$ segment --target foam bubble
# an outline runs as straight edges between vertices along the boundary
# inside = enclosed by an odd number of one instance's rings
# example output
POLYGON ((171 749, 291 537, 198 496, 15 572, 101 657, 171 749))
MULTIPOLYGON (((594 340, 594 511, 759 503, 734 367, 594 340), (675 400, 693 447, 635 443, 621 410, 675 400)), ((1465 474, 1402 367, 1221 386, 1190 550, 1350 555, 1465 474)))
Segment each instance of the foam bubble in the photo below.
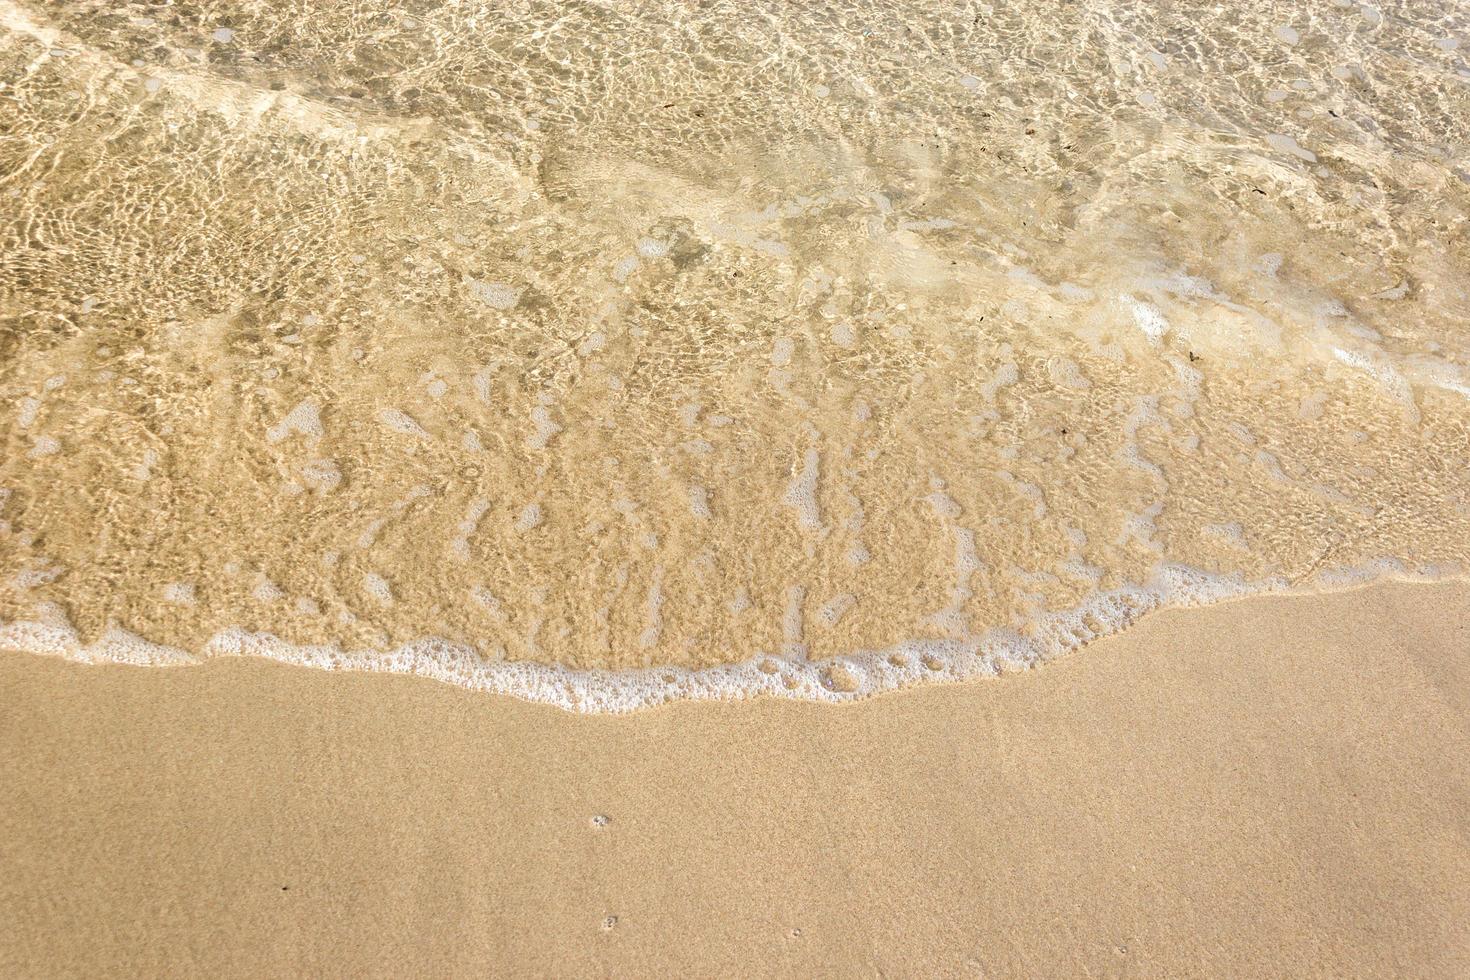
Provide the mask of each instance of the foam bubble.
POLYGON ((688 491, 691 513, 696 517, 703 520, 709 520, 712 515, 708 498, 708 491, 703 486, 695 485, 690 485, 688 491))
POLYGON ((299 434, 313 441, 323 438, 324 431, 320 417, 320 408, 314 400, 307 399, 299 403, 276 424, 268 429, 266 436, 268 441, 274 443, 281 442, 293 434, 299 434))
POLYGON ((266 578, 261 578, 252 590, 252 595, 257 601, 265 603, 272 603, 284 598, 285 593, 273 582, 266 578))
POLYGON ((37 459, 55 455, 61 451, 62 445, 58 439, 49 435, 41 435, 34 440, 28 456, 33 459, 37 459))
POLYGON ((390 584, 386 578, 376 572, 365 572, 362 581, 364 591, 379 602, 385 605, 391 605, 394 600, 394 595, 390 584))
POLYGON ((1288 153, 1308 162, 1316 163, 1317 157, 1313 152, 1302 147, 1298 144, 1295 138, 1284 134, 1268 134, 1265 141, 1276 150, 1288 153))
POLYGON ((942 518, 954 518, 959 517, 962 511, 958 503, 941 490, 935 490, 925 498, 936 515, 942 518))
MULTIPOLYGON (((991 629, 971 639, 914 640, 825 660, 788 659, 774 671, 765 657, 698 670, 670 667, 622 671, 580 670, 531 662, 487 661, 470 647, 437 639, 421 640, 389 650, 347 650, 334 646, 293 645, 270 634, 228 629, 216 634, 196 653, 155 644, 116 628, 90 643, 83 643, 56 604, 40 604, 35 620, 0 623, 0 646, 87 663, 118 663, 154 666, 182 666, 218 657, 255 656, 320 669, 411 674, 479 691, 506 694, 583 713, 622 713, 675 700, 716 700, 768 696, 837 703, 859 699, 919 682, 990 677, 1005 669, 1038 664, 1129 626, 1154 609, 1207 604, 1255 594, 1287 591, 1287 582, 1277 577, 1249 583, 1238 576, 1213 575, 1187 566, 1165 563, 1156 567, 1147 582, 1095 593, 1073 608, 1038 614, 1027 636, 1010 629, 991 629), (831 683, 834 668, 846 673, 840 684, 831 683)), ((1401 560, 1383 559, 1354 566, 1323 569, 1313 582, 1319 588, 1350 588, 1387 577, 1423 582, 1464 571, 1458 567, 1408 569, 1401 560)), ((790 588, 784 634, 800 636, 800 606, 805 589, 790 588)), ((481 588, 474 598, 483 606, 499 605, 481 588)))
POLYGON ((542 509, 538 502, 532 502, 524 507, 517 517, 513 526, 516 531, 524 533, 538 527, 543 521, 542 509))
POLYGON ((1054 383, 1061 387, 1077 390, 1085 390, 1091 388, 1091 383, 1074 360, 1064 357, 1056 356, 1049 359, 1047 363, 1048 374, 1054 383))
POLYGON ((662 567, 656 567, 645 602, 645 627, 639 638, 639 645, 645 649, 655 647, 658 643, 662 627, 662 609, 664 602, 664 595, 662 589, 662 581, 663 571, 662 567))
POLYGON ((1019 367, 1014 362, 1006 362, 999 366, 992 377, 981 388, 982 397, 989 403, 994 403, 998 392, 1002 389, 1016 384, 1020 379, 1019 367))
POLYGON ((842 593, 833 597, 821 606, 818 612, 818 619, 825 626, 829 628, 835 627, 852 607, 857 603, 857 597, 850 593, 842 593))
POLYGON ((341 485, 343 478, 340 468, 334 460, 327 458, 317 458, 308 461, 301 466, 300 475, 306 486, 319 493, 329 493, 341 485))
POLYGON ((536 428, 534 433, 527 438, 526 445, 533 449, 545 449, 552 438, 557 434, 561 432, 563 427, 554 420, 549 405, 541 404, 533 408, 531 414, 532 421, 536 428))
POLYGON ((817 448, 809 448, 803 454, 801 467, 793 476, 782 499, 784 504, 796 511, 799 525, 803 530, 814 532, 824 530, 817 495, 821 455, 817 448))
POLYGON ((805 660, 807 656, 807 647, 804 641, 804 613, 803 609, 806 593, 806 587, 799 585, 788 586, 786 593, 786 604, 782 622, 783 643, 782 655, 790 659, 805 660))
POLYGON ((640 256, 650 259, 659 259, 669 255, 669 247, 665 242, 646 237, 639 240, 637 244, 637 250, 640 256))
POLYGON ((641 259, 636 255, 629 255, 619 260, 614 266, 612 272, 614 279, 620 282, 625 281, 638 267, 641 259))
POLYGON ((520 290, 501 282, 486 282, 466 277, 465 283, 471 296, 486 306, 500 310, 507 310, 516 306, 519 301, 520 290))
POLYGON ((12 577, 11 581, 15 588, 22 590, 32 590, 50 584, 62 576, 66 569, 44 558, 32 561, 30 567, 24 568, 18 572, 12 577))
POLYGON ((381 409, 377 417, 381 424, 398 433, 423 438, 429 438, 428 432, 421 427, 418 422, 405 412, 395 408, 381 409))
POLYGON ((160 592, 165 601, 175 605, 190 606, 196 604, 196 589, 194 584, 186 582, 173 582, 165 585, 160 592))
POLYGON ((1201 529, 1201 533, 1226 546, 1248 552, 1249 548, 1242 523, 1233 521, 1222 523, 1204 525, 1201 529))
POLYGON ((494 616, 499 617, 503 615, 502 606, 498 598, 486 587, 482 585, 475 585, 470 590, 470 597, 476 604, 494 616))
POLYGON ((1168 322, 1157 308, 1150 304, 1136 299, 1130 295, 1124 294, 1121 299, 1131 312, 1139 328, 1151 342, 1158 343, 1170 328, 1168 322))

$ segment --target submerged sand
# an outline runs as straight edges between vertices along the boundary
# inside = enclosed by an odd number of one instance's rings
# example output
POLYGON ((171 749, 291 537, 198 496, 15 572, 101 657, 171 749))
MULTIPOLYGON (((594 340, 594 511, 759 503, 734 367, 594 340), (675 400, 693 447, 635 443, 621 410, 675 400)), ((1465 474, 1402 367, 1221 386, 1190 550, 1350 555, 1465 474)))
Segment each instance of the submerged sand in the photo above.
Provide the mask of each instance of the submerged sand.
POLYGON ((384 975, 1385 976, 1456 977, 1470 972, 1470 667, 1465 645, 1470 586, 1386 584, 1329 596, 1251 599, 1204 609, 1165 612, 1047 668, 987 681, 907 691, 841 707, 776 701, 677 704, 624 717, 582 715, 409 678, 317 672, 255 660, 222 660, 180 670, 92 667, 26 655, 0 657, 0 783, 8 787, 0 807, 0 970, 9 975, 384 975))
POLYGON ((1434 4, 1129 3, 785 3, 433 0, 408 6, 247 0, 148 7, 0 1, 0 649, 0 761, 0 973, 83 975, 1470 975, 1470 670, 1463 647, 1470 564, 1470 134, 1464 21, 1434 4), (318 673, 232 654, 452 680, 318 673), (1266 591, 1298 594, 1184 612, 1176 608, 1266 591), (716 700, 760 692, 853 705, 716 700))
POLYGON ((1038 0, 975 7, 922 0, 838 9, 793 3, 431 2, 413 6, 247 1, 141 9, 0 0, 0 195, 0 623, 65 623, 86 644, 119 629, 194 653, 230 628, 272 633, 305 661, 323 644, 381 652, 433 637, 483 665, 523 662, 604 670, 706 668, 757 661, 793 684, 810 683, 809 661, 873 654, 830 686, 875 690, 913 670, 960 675, 1071 649, 1130 620, 1087 604, 1177 564, 1227 581, 1312 587, 1385 557, 1431 577, 1464 572, 1470 535, 1469 191, 1463 26, 1434 2, 1290 8, 1272 0, 1091 5, 1038 0))

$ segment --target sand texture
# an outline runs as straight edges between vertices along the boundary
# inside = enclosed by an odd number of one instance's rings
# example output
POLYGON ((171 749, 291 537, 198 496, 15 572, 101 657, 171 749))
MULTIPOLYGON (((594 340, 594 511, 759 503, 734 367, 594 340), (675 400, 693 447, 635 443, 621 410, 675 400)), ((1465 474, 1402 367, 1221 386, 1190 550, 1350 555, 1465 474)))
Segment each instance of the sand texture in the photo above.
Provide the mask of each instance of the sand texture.
POLYGON ((1434 0, 1299 7, 1271 0, 904 2, 428 0, 408 5, 246 0, 151 7, 0 0, 0 500, 0 624, 38 624, 84 646, 124 632, 135 659, 195 654, 234 630, 271 633, 280 656, 310 662, 327 646, 444 672, 464 665, 556 700, 522 664, 648 674, 636 691, 581 702, 621 708, 690 695, 722 667, 761 662, 720 688, 872 692, 925 676, 961 677, 1065 653, 1136 618, 1112 599, 1143 587, 1145 605, 1188 605, 1231 589, 1336 587, 1368 565, 1444 579, 1470 569, 1470 128, 1464 19, 1434 0), (1195 576, 1184 587, 1157 580, 1182 565, 1195 576))
POLYGON ((912 690, 842 707, 775 701, 675 705, 622 717, 581 715, 415 679, 320 672, 246 659, 168 670, 85 666, 30 656, 0 657, 0 864, 0 971, 9 976, 162 975, 462 976, 1463 976, 1470 972, 1470 660, 1465 651, 1470 587, 1389 584, 1319 597, 1256 598, 1200 610, 1167 611, 1056 664, 1000 679, 912 690))

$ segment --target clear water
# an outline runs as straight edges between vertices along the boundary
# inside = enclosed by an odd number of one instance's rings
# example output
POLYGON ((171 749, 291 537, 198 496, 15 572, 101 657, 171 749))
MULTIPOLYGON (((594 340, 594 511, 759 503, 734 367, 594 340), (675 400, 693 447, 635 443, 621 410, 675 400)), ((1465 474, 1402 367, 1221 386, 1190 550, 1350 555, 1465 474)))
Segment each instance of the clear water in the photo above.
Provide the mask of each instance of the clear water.
POLYGON ((1470 539, 1470 245, 1470 10, 1457 4, 949 3, 352 3, 79 4, 0 1, 0 625, 0 643, 85 658, 168 662, 251 651, 319 665, 406 670, 590 709, 759 690, 838 700, 916 680, 970 676, 1046 659, 1163 606, 1267 589, 1324 588, 1375 574, 1460 575, 1470 539))

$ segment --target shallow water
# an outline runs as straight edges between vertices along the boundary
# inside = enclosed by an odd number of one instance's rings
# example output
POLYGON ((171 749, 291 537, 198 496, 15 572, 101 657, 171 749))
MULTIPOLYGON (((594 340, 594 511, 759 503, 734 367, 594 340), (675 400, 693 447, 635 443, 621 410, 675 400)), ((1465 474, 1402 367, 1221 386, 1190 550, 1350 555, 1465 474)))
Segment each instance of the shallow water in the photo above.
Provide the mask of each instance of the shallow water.
POLYGON ((1045 659, 1164 605, 1258 590, 1334 586, 1364 574, 1461 575, 1470 539, 1470 245, 1470 11, 1443 4, 1095 3, 797 5, 788 3, 87 4, 0 1, 0 623, 0 644, 161 663, 203 650, 420 672, 586 708, 758 689, 838 699, 925 677, 963 677, 1045 659))

